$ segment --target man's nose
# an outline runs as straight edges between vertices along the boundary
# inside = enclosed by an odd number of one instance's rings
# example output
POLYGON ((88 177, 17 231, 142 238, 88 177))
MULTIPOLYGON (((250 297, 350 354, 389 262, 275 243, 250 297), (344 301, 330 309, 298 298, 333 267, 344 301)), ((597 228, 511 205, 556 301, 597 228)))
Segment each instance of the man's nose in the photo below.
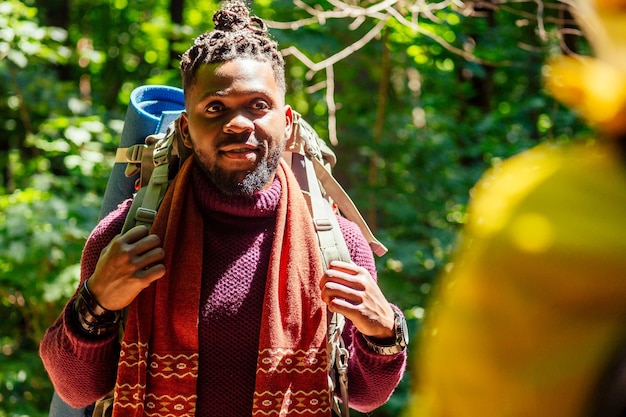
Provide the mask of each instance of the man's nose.
POLYGON ((224 125, 223 129, 225 133, 232 134, 238 134, 248 132, 252 132, 254 129, 254 124, 252 120, 244 114, 237 112, 224 125))

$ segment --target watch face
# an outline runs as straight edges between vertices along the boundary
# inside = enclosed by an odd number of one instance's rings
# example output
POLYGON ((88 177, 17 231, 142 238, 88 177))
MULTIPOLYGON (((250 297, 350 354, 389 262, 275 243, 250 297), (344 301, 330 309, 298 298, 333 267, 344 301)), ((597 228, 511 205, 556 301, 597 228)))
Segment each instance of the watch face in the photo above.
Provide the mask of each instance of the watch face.
POLYGON ((402 328, 402 335, 404 338, 404 344, 407 345, 409 344, 409 326, 407 325, 406 320, 403 316, 402 319, 400 322, 401 323, 400 325, 402 328))
POLYGON ((375 352, 382 355, 393 355, 404 351, 407 347, 409 340, 406 319, 398 312, 394 310, 395 316, 394 315, 395 339, 393 345, 379 345, 371 340, 367 336, 363 336, 368 346, 375 352))

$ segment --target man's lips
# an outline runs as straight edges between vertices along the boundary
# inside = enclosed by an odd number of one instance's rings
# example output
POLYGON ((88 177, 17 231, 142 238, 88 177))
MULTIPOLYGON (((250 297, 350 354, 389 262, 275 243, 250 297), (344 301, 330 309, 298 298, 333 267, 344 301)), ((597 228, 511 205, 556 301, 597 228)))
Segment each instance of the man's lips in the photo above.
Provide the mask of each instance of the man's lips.
POLYGON ((228 157, 234 159, 250 159, 256 156, 259 151, 259 147, 247 144, 235 144, 231 145, 225 146, 219 149, 220 153, 224 154, 228 157))
POLYGON ((257 150, 258 148, 259 147, 253 145, 247 144, 234 144, 230 145, 224 146, 220 148, 220 151, 225 152, 243 152, 253 150, 257 150))

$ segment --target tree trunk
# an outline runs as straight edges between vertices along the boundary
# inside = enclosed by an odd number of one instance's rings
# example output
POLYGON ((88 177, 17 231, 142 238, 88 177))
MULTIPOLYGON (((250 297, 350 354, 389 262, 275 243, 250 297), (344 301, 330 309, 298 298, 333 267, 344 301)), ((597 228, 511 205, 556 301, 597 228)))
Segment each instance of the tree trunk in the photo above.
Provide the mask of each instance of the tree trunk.
MULTIPOLYGON (((389 85, 391 69, 390 52, 387 44, 388 40, 388 30, 385 29, 381 41, 383 50, 382 59, 381 77, 378 92, 378 98, 376 118, 373 130, 373 151, 370 157, 368 184, 373 191, 378 187, 378 163, 379 156, 377 150, 382 140, 384 130, 385 112, 389 90, 389 85)), ((374 234, 377 229, 377 196, 374 194, 370 196, 369 207, 366 216, 366 221, 374 234)))
MULTIPOLYGON (((169 10, 172 24, 175 26, 181 26, 183 23, 183 13, 185 4, 185 0, 171 0, 169 10)), ((178 35, 176 30, 173 30, 170 35, 169 49, 170 63, 173 67, 177 67, 180 58, 178 53, 174 47, 177 42, 181 41, 180 36, 178 35)))
MULTIPOLYGON (((42 26, 50 26, 59 27, 69 31, 70 25, 70 15, 71 17, 69 0, 36 0, 36 6, 39 10, 39 14, 42 26)), ((73 79, 72 68, 70 64, 56 65, 56 71, 61 81, 69 81, 73 79)))

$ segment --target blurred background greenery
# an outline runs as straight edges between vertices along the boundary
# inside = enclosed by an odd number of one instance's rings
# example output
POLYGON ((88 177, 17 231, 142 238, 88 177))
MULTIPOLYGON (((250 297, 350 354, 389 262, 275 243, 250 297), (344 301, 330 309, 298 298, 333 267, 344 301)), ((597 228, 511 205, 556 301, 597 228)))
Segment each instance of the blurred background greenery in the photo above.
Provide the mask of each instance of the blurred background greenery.
MULTIPOLYGON (((267 21, 285 53, 288 67, 288 100, 322 135, 333 141, 339 162, 335 172, 390 252, 378 261, 379 279, 390 300, 404 309, 416 335, 433 282, 445 268, 463 222, 471 187, 485 169, 543 140, 568 141, 587 132, 573 114, 546 95, 541 83, 541 70, 547 56, 564 53, 588 54, 588 46, 563 3, 556 1, 441 1, 377 0, 311 1, 262 0, 250 2, 253 12, 267 21)), ((0 6, 0 416, 46 416, 52 388, 37 353, 39 341, 77 285, 81 247, 96 222, 131 90, 142 84, 180 85, 178 57, 199 33, 212 28, 211 18, 217 2, 193 0, 4 0, 0 6)), ((408 400, 408 376, 387 405, 374 412, 374 416, 398 416, 408 400)))

